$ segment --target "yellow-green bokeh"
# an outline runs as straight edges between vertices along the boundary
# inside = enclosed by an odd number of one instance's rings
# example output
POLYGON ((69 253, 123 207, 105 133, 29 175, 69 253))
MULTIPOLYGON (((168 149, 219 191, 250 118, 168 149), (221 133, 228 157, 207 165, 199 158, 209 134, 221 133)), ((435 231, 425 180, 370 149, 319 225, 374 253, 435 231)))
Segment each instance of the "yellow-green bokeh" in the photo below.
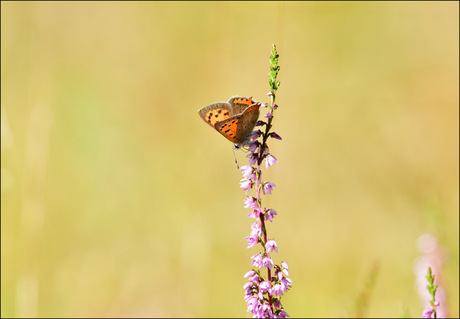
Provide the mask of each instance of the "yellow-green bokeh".
MULTIPOLYGON (((267 101, 269 58, 272 43, 277 43, 281 72, 274 129, 284 140, 271 142, 270 149, 280 162, 262 175, 278 186, 264 204, 277 210, 278 216, 269 226, 269 234, 280 246, 274 261, 288 260, 294 288, 282 300, 291 317, 316 317, 355 316, 355 304, 375 264, 379 268, 366 315, 373 317, 420 317, 424 308, 415 284, 414 264, 420 255, 415 242, 425 232, 435 235, 444 252, 442 278, 450 316, 459 316, 459 2, 1 2, 1 316, 78 317, 249 317, 243 298, 244 275, 250 268, 250 258, 258 249, 245 249, 251 222, 243 206, 244 192, 239 187, 241 173, 236 170, 230 143, 204 123, 196 113, 200 107, 237 94, 267 101)), ((245 152, 236 153, 241 166, 245 163, 245 152)))

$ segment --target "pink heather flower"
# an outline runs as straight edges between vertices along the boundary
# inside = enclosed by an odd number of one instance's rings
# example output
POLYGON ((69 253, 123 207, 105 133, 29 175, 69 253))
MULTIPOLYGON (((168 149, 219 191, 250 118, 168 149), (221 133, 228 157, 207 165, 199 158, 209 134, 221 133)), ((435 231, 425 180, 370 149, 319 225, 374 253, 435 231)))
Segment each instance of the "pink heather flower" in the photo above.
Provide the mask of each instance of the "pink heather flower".
POLYGON ((432 309, 427 309, 423 312, 422 317, 423 318, 433 318, 432 315, 433 317, 434 310, 432 309))
POLYGON ((257 203, 255 197, 251 196, 247 196, 244 201, 244 207, 247 208, 255 208, 257 207, 257 203))
POLYGON ((262 131, 258 130, 256 130, 252 132, 251 137, 252 135, 251 140, 253 141, 257 139, 262 135, 262 131))
POLYGON ((284 277, 283 272, 278 272, 277 274, 278 280, 282 281, 280 280, 284 277))
POLYGON ((269 154, 270 156, 269 148, 267 145, 266 148, 265 148, 263 153, 262 154, 262 158, 264 158, 268 156, 269 154))
POLYGON ((246 290, 250 289, 253 285, 253 283, 251 282, 247 282, 243 287, 244 290, 246 290))
POLYGON ((269 253, 273 251, 276 251, 274 252, 278 253, 278 249, 277 244, 274 240, 268 240, 266 244, 266 252, 269 253))
POLYGON ((264 257, 262 261, 263 267, 265 267, 271 269, 272 269, 274 264, 272 260, 270 259, 272 258, 266 257, 265 258, 264 257))
POLYGON ((263 314, 262 318, 272 318, 273 316, 273 312, 272 314, 271 308, 269 304, 263 304, 262 307, 262 312, 263 314))
POLYGON ((253 293, 252 289, 247 289, 246 291, 245 289, 245 294, 244 299, 247 304, 248 300, 252 298, 253 294, 253 293))
POLYGON ((255 207, 248 215, 248 217, 255 218, 253 219, 258 219, 261 213, 261 209, 259 207, 255 207))
POLYGON ((260 106, 262 108, 263 108, 267 107, 265 103, 261 103, 260 106))
POLYGON ((252 262, 251 265, 259 268, 263 268, 264 265, 262 261, 263 261, 263 258, 260 253, 257 254, 251 257, 252 262))
POLYGON ((264 296, 263 292, 259 290, 258 293, 258 297, 262 302, 264 300, 264 296))
POLYGON ((257 301, 257 305, 253 307, 252 311, 250 312, 253 314, 253 318, 264 318, 261 309, 262 309, 262 305, 258 299, 257 301))
POLYGON ((259 241, 259 237, 256 235, 252 235, 245 238, 247 240, 248 244, 248 248, 250 248, 257 244, 259 241))
POLYGON ((259 303, 258 308, 254 310, 253 314, 253 318, 266 318, 262 309, 262 305, 263 304, 259 303))
POLYGON ((273 132, 269 134, 271 135, 270 136, 273 138, 280 140, 282 140, 282 138, 277 133, 273 132))
POLYGON ((245 179, 242 179, 240 182, 241 187, 242 189, 247 191, 247 192, 252 188, 253 182, 249 180, 245 179))
POLYGON ((255 286, 251 287, 253 288, 247 289, 245 290, 244 295, 244 300, 247 304, 250 299, 254 298, 254 289, 257 289, 253 287, 255 286))
POLYGON ((256 271, 252 270, 248 272, 244 275, 244 278, 248 278, 253 276, 255 273, 255 272, 256 271))
POLYGON ((253 153, 258 149, 259 145, 260 144, 256 141, 252 141, 247 144, 248 150, 252 153, 253 153))
POLYGON ((249 165, 253 165, 257 164, 257 153, 254 153, 253 152, 249 153, 246 157, 250 158, 249 159, 249 165))
POLYGON ((271 194, 272 190, 276 185, 274 183, 270 182, 267 182, 263 183, 263 185, 262 190, 264 194, 271 194))
POLYGON ((259 288, 262 293, 266 293, 270 288, 270 283, 267 281, 262 281, 264 282, 260 283, 259 288))
POLYGON ((282 267, 285 269, 289 269, 289 267, 287 263, 288 262, 282 262, 282 267))
POLYGON ((289 276, 289 273, 287 269, 286 268, 281 271, 287 276, 289 276))
POLYGON ((265 116, 267 118, 271 118, 273 115, 273 111, 270 111, 266 113, 265 116))
POLYGON ((240 167, 240 169, 242 172, 244 178, 248 180, 253 180, 255 177, 254 171, 253 167, 249 165, 245 165, 245 166, 240 167))
POLYGON ((265 220, 267 220, 271 222, 273 221, 273 217, 278 214, 276 212, 274 209, 270 209, 266 211, 265 212, 264 217, 265 215, 265 220))
POLYGON ((279 299, 273 298, 272 301, 273 302, 273 306, 277 309, 281 308, 282 306, 282 305, 279 299))
POLYGON ((269 154, 265 157, 265 160, 266 168, 275 164, 279 162, 277 160, 273 155, 269 154))
POLYGON ((247 312, 251 312, 252 313, 258 306, 259 302, 257 298, 256 297, 252 297, 247 300, 247 306, 248 304, 247 312))
POLYGON ((274 295, 280 297, 284 294, 283 290, 280 284, 275 284, 272 289, 272 295, 274 295))
POLYGON ((281 284, 282 290, 286 292, 291 286, 291 282, 292 282, 289 278, 283 277, 280 282, 281 282, 281 284))
POLYGON ((290 317, 287 312, 286 312, 283 310, 281 311, 277 314, 276 318, 283 318, 290 317))
POLYGON ((251 225, 252 230, 251 235, 261 236, 262 234, 261 224, 256 222, 251 225))
POLYGON ((251 279, 250 277, 250 281, 256 284, 259 284, 260 282, 260 278, 258 274, 255 274, 251 279))

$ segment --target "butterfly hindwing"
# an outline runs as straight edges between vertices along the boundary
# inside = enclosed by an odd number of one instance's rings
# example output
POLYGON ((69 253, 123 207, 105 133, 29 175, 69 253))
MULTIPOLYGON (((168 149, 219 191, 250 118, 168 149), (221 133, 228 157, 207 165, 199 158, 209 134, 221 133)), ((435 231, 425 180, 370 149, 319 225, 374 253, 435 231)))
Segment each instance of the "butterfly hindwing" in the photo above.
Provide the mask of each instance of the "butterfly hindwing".
POLYGON ((245 109, 256 102, 252 100, 252 97, 248 97, 234 96, 230 98, 228 102, 231 106, 233 110, 234 115, 242 113, 245 109))

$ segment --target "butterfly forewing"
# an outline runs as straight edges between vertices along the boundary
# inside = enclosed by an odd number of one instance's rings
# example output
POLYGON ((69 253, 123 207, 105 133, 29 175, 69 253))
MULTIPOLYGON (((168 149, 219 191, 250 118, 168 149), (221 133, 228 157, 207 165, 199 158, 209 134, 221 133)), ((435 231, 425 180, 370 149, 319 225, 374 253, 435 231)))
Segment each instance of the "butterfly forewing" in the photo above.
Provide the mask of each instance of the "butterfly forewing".
POLYGON ((230 141, 236 144, 240 143, 237 137, 238 127, 241 115, 237 115, 232 117, 231 117, 223 121, 217 122, 215 126, 216 130, 220 133, 230 141))
POLYGON ((201 108, 199 112, 200 117, 213 128, 215 127, 215 123, 222 121, 232 116, 231 104, 224 102, 217 102, 219 103, 214 103, 201 108))

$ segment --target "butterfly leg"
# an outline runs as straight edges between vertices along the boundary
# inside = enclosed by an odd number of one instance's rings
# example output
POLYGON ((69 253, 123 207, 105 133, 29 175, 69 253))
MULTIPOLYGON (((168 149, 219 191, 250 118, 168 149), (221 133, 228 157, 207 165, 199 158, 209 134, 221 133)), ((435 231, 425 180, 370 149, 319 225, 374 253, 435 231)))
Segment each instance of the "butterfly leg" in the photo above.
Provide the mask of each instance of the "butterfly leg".
POLYGON ((240 148, 239 145, 235 144, 234 143, 233 149, 234 157, 236 165, 237 165, 237 169, 239 169, 239 164, 238 164, 235 152, 235 149, 239 149, 240 148))

